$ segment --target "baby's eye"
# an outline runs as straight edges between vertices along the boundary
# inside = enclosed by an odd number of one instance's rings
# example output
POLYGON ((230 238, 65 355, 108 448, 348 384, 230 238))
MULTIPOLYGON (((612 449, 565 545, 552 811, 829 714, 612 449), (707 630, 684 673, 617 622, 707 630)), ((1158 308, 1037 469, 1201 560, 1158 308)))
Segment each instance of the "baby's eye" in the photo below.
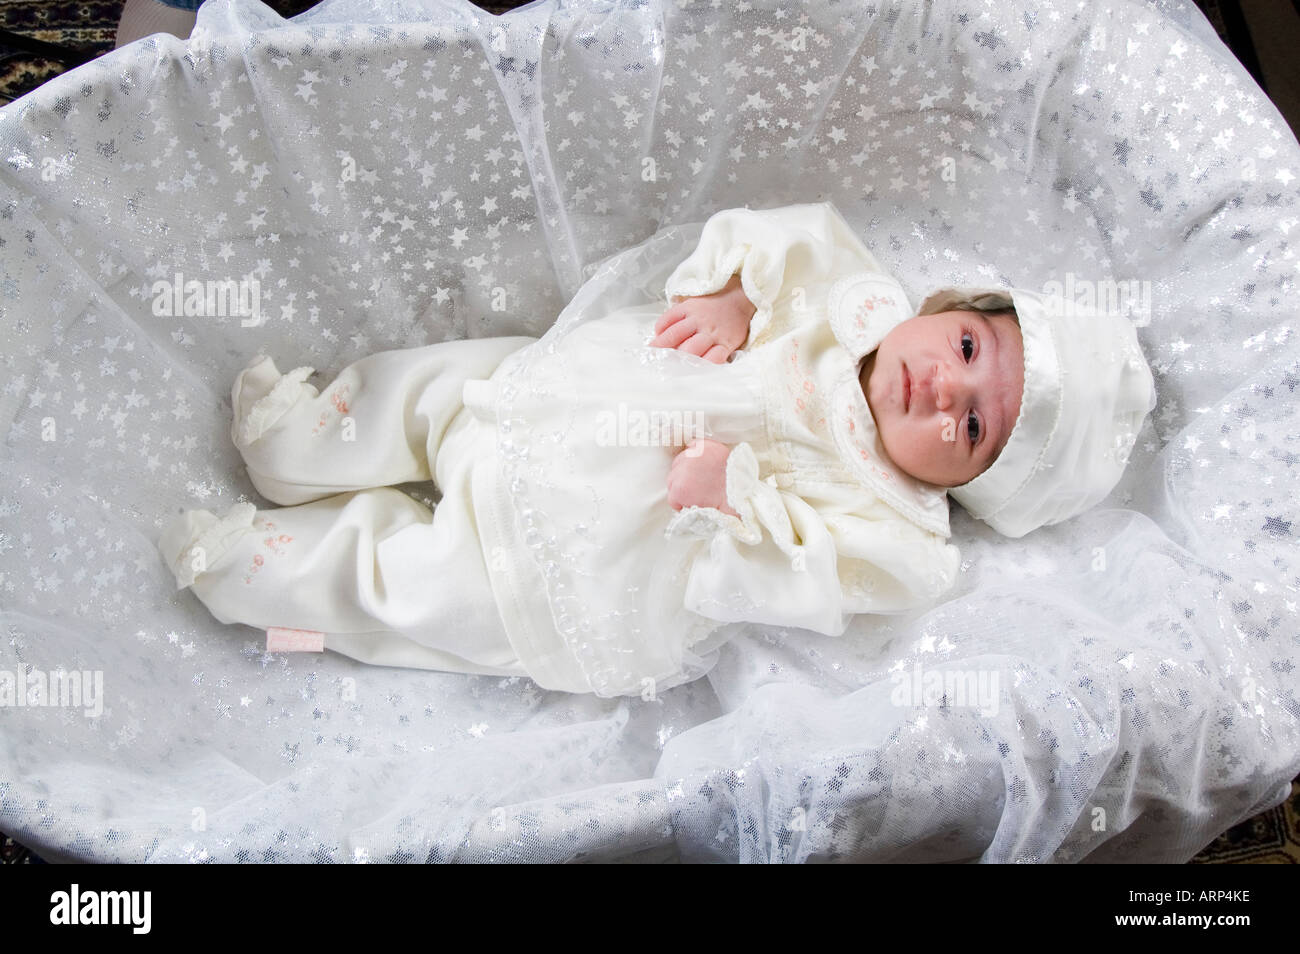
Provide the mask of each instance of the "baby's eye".
POLYGON ((978 440, 979 434, 979 420, 973 411, 968 413, 968 434, 972 445, 978 440))
POLYGON ((969 333, 963 333, 961 341, 963 354, 967 362, 969 362, 973 353, 973 336, 969 333), (969 352, 967 350, 968 346, 966 342, 970 339, 969 352))

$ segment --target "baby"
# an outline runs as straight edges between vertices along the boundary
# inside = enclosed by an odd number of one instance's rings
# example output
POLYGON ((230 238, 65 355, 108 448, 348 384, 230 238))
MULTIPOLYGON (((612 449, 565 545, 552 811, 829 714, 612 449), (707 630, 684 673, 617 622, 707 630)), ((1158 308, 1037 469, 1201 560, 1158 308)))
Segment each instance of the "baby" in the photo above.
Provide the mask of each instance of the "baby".
POLYGON ((224 517, 189 509, 169 522, 158 544, 180 587, 190 586, 217 619, 267 629, 268 649, 331 649, 369 663, 530 678, 547 689, 647 697, 706 673, 738 622, 766 623, 840 636, 857 613, 899 613, 931 603, 955 584, 960 553, 950 542, 948 495, 1000 533, 1016 537, 1084 511, 1115 487, 1155 391, 1130 322, 1021 289, 943 288, 916 310, 828 201, 763 210, 726 209, 707 220, 692 249, 668 233, 612 258, 586 283, 545 336, 471 339, 373 354, 345 368, 322 393, 306 382, 309 366, 282 373, 262 355, 235 378, 232 435, 257 490, 281 508, 236 504, 224 517), (443 495, 433 510, 388 485, 433 479, 443 495), (672 270, 666 282, 642 294, 638 281, 672 270))
MULTIPOLYGON (((861 364, 859 379, 886 454, 899 468, 919 480, 946 488, 966 484, 988 468, 1000 454, 1018 417, 1024 386, 1024 346, 1014 308, 991 312, 954 310, 911 319, 895 326, 861 364)), ((657 324, 652 346, 673 347, 719 362, 726 360, 745 339, 756 307, 744 293, 737 275, 714 295, 692 298, 667 310, 657 324)), ((739 517, 726 503, 722 466, 730 450, 715 441, 699 440, 678 457, 669 483, 672 506, 705 504, 739 517)))

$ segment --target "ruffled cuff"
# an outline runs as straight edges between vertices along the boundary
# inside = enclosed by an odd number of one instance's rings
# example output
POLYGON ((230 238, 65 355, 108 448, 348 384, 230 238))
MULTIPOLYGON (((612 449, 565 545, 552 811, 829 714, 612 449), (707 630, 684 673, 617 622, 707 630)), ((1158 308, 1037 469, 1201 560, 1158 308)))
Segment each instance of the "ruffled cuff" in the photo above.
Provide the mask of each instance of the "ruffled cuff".
POLYGON ((218 518, 205 509, 189 510, 175 516, 164 529, 158 544, 164 558, 176 578, 178 590, 190 586, 198 575, 210 568, 220 559, 236 538, 252 529, 257 509, 252 503, 244 502, 234 505, 225 516, 218 518))
POLYGON ((680 534, 710 537, 719 532, 725 532, 745 544, 754 545, 761 542, 765 526, 775 543, 797 564, 802 561, 802 546, 795 541, 793 527, 773 478, 760 481, 758 461, 750 444, 743 442, 732 448, 727 458, 725 479, 727 503, 739 516, 728 514, 716 508, 691 506, 682 509, 670 521, 665 531, 666 537, 680 534))
POLYGON ((750 302, 757 309, 750 320, 747 338, 739 350, 749 349, 771 322, 773 307, 773 296, 765 295, 755 276, 755 269, 747 266, 752 246, 746 243, 737 245, 721 254, 710 272, 692 277, 679 269, 669 279, 665 287, 666 298, 671 302, 675 296, 694 297, 713 294, 723 289, 739 271, 742 289, 750 302))
POLYGON ((306 392, 311 397, 317 396, 318 390, 304 382, 315 370, 309 366, 301 366, 281 375, 269 392, 257 400, 237 423, 236 432, 236 443, 240 446, 246 446, 257 440, 277 422, 296 402, 302 393, 306 392))

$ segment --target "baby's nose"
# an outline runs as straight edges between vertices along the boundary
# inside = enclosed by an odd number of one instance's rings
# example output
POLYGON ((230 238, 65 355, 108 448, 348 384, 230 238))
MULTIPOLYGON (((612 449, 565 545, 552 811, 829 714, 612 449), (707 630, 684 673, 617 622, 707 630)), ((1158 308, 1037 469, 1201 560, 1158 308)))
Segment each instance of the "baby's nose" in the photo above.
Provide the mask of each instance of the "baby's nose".
POLYGON ((928 382, 932 391, 936 408, 941 411, 946 410, 952 403, 952 378, 943 362, 936 362, 932 369, 928 382))

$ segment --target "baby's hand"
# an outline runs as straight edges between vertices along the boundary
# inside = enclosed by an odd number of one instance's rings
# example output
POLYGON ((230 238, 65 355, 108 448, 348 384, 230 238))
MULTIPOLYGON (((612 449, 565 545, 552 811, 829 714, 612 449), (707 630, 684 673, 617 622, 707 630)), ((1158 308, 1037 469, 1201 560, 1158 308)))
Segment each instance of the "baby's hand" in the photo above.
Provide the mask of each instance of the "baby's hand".
POLYGON ((727 503, 725 481, 727 460, 731 450, 726 444, 707 439, 696 439, 674 457, 667 480, 668 500, 675 511, 687 506, 712 507, 733 516, 740 516, 727 503))
POLYGON ((723 363, 748 337, 750 321, 756 309, 744 292, 738 275, 733 275, 727 286, 713 294, 686 298, 671 305, 655 324, 656 335, 650 346, 673 348, 697 355, 715 363, 723 363))

